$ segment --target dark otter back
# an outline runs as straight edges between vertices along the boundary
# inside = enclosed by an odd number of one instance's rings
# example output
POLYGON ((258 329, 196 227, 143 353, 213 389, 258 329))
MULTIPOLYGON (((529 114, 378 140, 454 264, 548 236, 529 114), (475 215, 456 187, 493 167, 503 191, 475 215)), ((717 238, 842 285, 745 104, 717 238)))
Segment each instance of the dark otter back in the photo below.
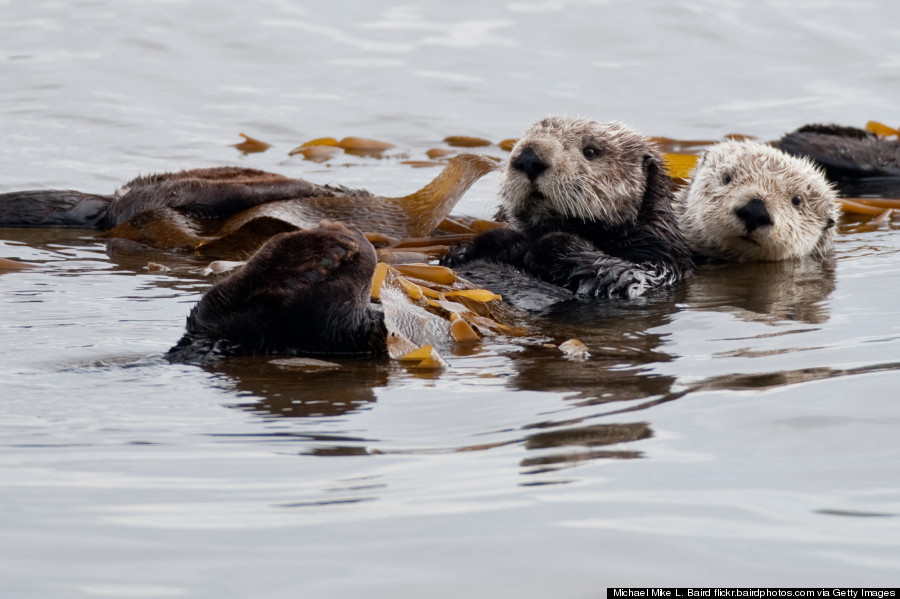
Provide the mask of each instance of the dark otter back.
POLYGON ((814 125, 808 125, 782 137, 777 144, 780 149, 795 156, 810 158, 824 169, 827 178, 836 184, 842 195, 850 197, 865 196, 900 197, 900 143, 880 138, 866 131, 849 127, 814 125))

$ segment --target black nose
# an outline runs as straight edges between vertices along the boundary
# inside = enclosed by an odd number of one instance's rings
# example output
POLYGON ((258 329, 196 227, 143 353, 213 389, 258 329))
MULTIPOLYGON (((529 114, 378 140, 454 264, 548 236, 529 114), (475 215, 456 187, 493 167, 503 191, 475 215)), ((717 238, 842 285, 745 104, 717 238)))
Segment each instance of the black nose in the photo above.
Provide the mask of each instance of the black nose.
POLYGON ((752 232, 759 227, 773 224, 772 220, 766 208, 764 201, 758 198, 753 198, 746 204, 734 212, 744 223, 748 233, 752 232))
POLYGON ((532 183, 548 166, 542 161, 531 147, 526 147, 516 158, 513 163, 514 168, 524 172, 532 183))

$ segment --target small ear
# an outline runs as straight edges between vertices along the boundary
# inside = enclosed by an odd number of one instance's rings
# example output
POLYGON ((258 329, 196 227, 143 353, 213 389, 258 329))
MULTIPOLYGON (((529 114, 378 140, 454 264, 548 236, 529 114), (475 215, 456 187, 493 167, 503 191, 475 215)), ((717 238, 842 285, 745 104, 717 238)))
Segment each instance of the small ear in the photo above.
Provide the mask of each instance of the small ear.
POLYGON ((824 230, 827 230, 835 226, 836 222, 833 218, 828 218, 825 225, 824 230))
POLYGON ((646 180, 646 185, 644 195, 642 199, 642 210, 651 210, 661 206, 670 202, 672 198, 672 191, 673 183, 667 172, 666 168, 662 163, 661 158, 652 154, 645 154, 642 159, 642 164, 646 180))

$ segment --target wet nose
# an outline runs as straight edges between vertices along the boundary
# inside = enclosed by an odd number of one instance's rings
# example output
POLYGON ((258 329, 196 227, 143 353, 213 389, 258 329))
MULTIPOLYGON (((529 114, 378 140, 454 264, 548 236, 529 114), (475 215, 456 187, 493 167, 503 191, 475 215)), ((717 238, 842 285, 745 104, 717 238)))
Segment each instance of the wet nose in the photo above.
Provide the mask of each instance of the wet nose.
POLYGON ((539 157, 531 147, 526 147, 515 159, 512 166, 516 169, 525 173, 532 182, 548 167, 539 157))
POLYGON ((764 201, 759 198, 753 198, 746 204, 735 211, 736 215, 743 221, 748 233, 749 233, 762 226, 771 225, 772 221, 771 217, 766 208, 764 201))

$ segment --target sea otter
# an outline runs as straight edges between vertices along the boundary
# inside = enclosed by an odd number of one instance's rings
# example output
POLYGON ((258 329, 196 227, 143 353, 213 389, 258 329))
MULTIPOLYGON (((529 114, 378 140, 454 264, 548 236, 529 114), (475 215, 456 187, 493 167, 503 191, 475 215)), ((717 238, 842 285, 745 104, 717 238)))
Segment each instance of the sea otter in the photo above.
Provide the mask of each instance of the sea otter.
MULTIPOLYGON (((109 230, 112 237, 131 222, 146 226, 146 221, 169 221, 173 227, 171 236, 184 238, 196 245, 205 240, 200 235, 216 221, 220 222, 239 213, 265 204, 281 207, 281 216, 300 228, 314 227, 323 217, 348 222, 369 231, 397 237, 418 237, 428 235, 440 224, 460 198, 481 176, 497 168, 496 163, 488 157, 474 154, 460 154, 448 160, 442 172, 425 187, 407 196, 394 198, 377 196, 365 190, 313 183, 259 170, 239 167, 213 167, 137 177, 109 196, 68 190, 19 191, 0 194, 0 227, 70 227, 109 230)), ((157 246, 170 247, 163 239, 157 246)))
POLYGON ((812 255, 823 256, 831 250, 839 214, 836 193, 823 174, 810 160, 789 155, 773 147, 756 142, 731 140, 716 144, 704 154, 695 169, 688 186, 679 191, 674 205, 680 227, 692 250, 704 258, 744 261, 756 260, 775 261, 812 255))
POLYGON ((836 184, 842 195, 849 197, 867 196, 900 197, 900 142, 881 138, 865 130, 847 126, 814 124, 805 126, 782 137, 777 143, 779 148, 793 155, 810 158, 823 168, 827 177, 836 184))
POLYGON ((385 353, 387 332, 382 311, 370 301, 371 281, 376 262, 375 249, 359 230, 336 222, 323 222, 318 228, 279 234, 267 241, 244 266, 227 276, 206 293, 189 314, 185 335, 166 355, 173 362, 207 362, 231 356, 254 354, 321 355, 375 355, 385 353))
POLYGON ((619 122, 597 122, 579 118, 549 117, 535 123, 513 147, 501 181, 498 219, 509 223, 509 228, 491 230, 452 251, 444 262, 462 270, 465 277, 492 288, 488 281, 498 264, 508 265, 504 273, 519 271, 521 285, 528 286, 526 274, 555 285, 577 296, 634 298, 678 283, 693 267, 690 251, 677 225, 672 208, 672 181, 667 175, 658 147, 647 137, 619 122))

